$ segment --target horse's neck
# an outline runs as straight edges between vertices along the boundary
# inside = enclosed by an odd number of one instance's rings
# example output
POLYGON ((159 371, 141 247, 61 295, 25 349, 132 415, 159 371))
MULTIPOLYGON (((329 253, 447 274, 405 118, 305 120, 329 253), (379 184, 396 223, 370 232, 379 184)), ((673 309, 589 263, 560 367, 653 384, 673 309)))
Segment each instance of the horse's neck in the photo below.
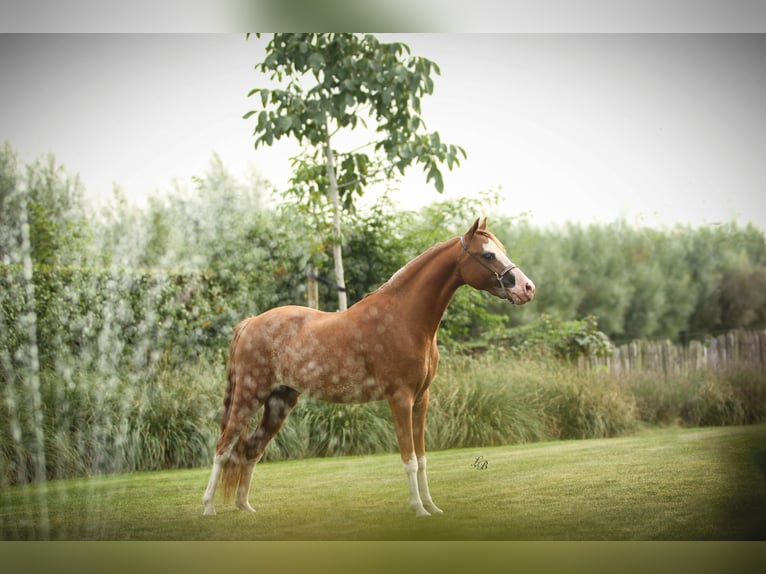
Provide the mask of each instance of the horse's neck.
POLYGON ((455 238, 436 245, 410 262, 396 273, 378 292, 379 296, 394 299, 392 306, 432 337, 435 332, 457 288, 464 284, 456 270, 456 259, 455 249, 459 238, 455 238))

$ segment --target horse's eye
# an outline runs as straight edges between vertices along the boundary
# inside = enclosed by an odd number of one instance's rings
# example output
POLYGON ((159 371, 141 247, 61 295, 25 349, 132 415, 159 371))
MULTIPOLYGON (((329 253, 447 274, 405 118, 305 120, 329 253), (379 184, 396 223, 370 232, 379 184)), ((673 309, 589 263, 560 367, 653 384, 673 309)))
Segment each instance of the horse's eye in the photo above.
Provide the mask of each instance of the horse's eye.
POLYGON ((495 254, 491 252, 485 252, 487 253, 483 253, 483 258, 489 261, 493 261, 495 258, 495 254))

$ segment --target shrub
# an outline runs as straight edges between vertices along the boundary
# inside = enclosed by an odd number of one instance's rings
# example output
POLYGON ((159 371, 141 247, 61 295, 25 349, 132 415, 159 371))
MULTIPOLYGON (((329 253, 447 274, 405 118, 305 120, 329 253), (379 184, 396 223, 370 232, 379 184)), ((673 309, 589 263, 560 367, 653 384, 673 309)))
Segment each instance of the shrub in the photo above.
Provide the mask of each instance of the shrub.
POLYGON ((80 365, 85 358, 91 361, 105 360, 96 355, 111 354, 115 367, 142 365, 151 358, 147 354, 162 353, 170 346, 174 357, 184 359, 198 354, 200 349, 227 349, 232 326, 256 310, 248 305, 248 294, 255 277, 247 274, 222 274, 195 272, 175 272, 35 266, 32 277, 34 306, 30 305, 27 295, 28 282, 20 265, 0 265, 0 351, 12 358, 29 343, 27 323, 18 319, 34 315, 37 347, 42 368, 49 368, 62 358, 77 357, 80 365))
POLYGON ((582 320, 564 321, 544 314, 534 321, 526 325, 494 333, 485 338, 484 347, 500 349, 522 355, 542 357, 552 356, 559 359, 572 362, 580 358, 603 357, 608 356, 612 351, 608 337, 598 329, 596 317, 590 316, 582 320))

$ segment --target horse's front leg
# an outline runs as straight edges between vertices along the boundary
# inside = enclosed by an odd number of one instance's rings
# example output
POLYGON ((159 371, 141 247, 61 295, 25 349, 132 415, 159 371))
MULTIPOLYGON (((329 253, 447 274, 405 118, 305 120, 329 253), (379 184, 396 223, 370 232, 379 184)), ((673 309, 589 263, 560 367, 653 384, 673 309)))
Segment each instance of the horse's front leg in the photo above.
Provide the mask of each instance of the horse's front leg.
POLYGON ((413 399, 411 395, 397 395, 389 401, 400 450, 404 470, 407 476, 409 492, 409 507, 416 511, 416 516, 431 516, 425 508, 420 496, 418 480, 418 463, 413 440, 413 399))
POLYGON ((429 391, 427 388, 413 406, 413 435, 415 452, 417 457, 417 481, 420 498, 425 509, 432 514, 441 514, 444 512, 436 506, 432 499, 429 489, 426 468, 425 433, 426 415, 428 407, 429 391))

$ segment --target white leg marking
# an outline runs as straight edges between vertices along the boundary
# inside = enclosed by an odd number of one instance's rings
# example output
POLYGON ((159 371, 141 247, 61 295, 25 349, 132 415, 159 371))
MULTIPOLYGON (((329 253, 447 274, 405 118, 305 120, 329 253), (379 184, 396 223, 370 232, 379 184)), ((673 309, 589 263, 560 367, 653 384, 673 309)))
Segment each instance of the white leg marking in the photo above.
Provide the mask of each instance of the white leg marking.
POLYGON ((429 491, 426 469, 426 457, 422 456, 417 459, 418 468, 417 475, 417 479, 421 500, 426 510, 434 514, 441 514, 444 512, 437 507, 433 501, 429 491))
POLYGON ((418 485, 418 462, 414 452, 407 463, 403 463, 403 467, 408 479, 409 495, 409 504, 410 508, 414 509, 417 517, 424 516, 430 516, 430 513, 425 509, 420 497, 418 485))
POLYGON ((222 463, 223 457, 217 454, 214 458, 211 474, 206 490, 203 496, 204 515, 215 515, 214 501, 215 493, 222 469, 222 463))

